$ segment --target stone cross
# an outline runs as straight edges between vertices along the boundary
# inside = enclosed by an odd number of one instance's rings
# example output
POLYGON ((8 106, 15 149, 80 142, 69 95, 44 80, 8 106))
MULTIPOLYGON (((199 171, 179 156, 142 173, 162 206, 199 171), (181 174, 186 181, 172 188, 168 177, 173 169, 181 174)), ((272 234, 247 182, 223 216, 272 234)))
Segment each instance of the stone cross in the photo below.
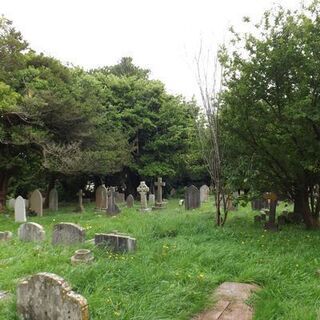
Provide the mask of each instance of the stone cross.
POLYGON ((162 187, 166 186, 165 185, 165 182, 163 182, 161 177, 158 177, 157 183, 156 181, 155 184, 156 188, 157 186, 156 199, 156 204, 162 205, 162 187))
POLYGON ((79 203, 77 208, 76 211, 77 212, 82 212, 84 211, 83 202, 83 197, 84 193, 83 192, 81 188, 77 194, 79 199, 79 203))
POLYGON ((120 209, 119 208, 116 204, 116 192, 115 187, 110 187, 110 189, 108 193, 109 197, 108 202, 108 207, 106 211, 108 214, 113 215, 120 213, 120 209))
POLYGON ((139 192, 141 200, 141 211, 145 211, 148 210, 147 203, 147 197, 146 195, 148 191, 149 193, 149 188, 146 184, 145 181, 141 181, 139 186, 137 187, 137 191, 139 192))

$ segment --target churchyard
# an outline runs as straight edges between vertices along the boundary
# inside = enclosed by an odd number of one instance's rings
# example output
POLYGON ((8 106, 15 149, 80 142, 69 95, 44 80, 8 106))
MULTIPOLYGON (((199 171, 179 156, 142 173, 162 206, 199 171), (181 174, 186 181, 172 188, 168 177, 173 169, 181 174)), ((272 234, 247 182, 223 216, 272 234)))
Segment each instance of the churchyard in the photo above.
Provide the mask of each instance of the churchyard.
MULTIPOLYGON (((252 211, 251 206, 239 207, 238 211, 231 212, 228 224, 223 228, 213 228, 212 196, 209 201, 203 202, 200 208, 189 210, 179 204, 179 199, 170 198, 165 209, 157 210, 141 211, 141 205, 138 200, 129 209, 125 203, 118 204, 121 213, 114 215, 96 209, 96 203, 87 203, 83 212, 78 213, 74 212, 75 204, 61 208, 57 211, 43 210, 43 216, 27 217, 28 222, 40 224, 46 234, 35 242, 19 241, 18 233, 19 223, 14 222, 13 212, 0 216, 1 231, 12 231, 12 239, 0 241, 0 291, 7 293, 6 297, 0 300, 0 319, 17 319, 17 286, 20 280, 40 272, 53 273, 63 278, 75 291, 86 299, 91 319, 191 319, 204 310, 213 305, 212 293, 223 282, 238 282, 258 285, 261 289, 246 302, 255 309, 255 319, 316 319, 320 307, 319 298, 319 275, 317 271, 320 264, 318 257, 316 244, 320 239, 318 232, 305 231, 301 226, 286 225, 278 232, 265 231, 262 224, 254 223, 253 218, 259 211, 252 211), (136 246, 131 252, 119 252, 103 247, 95 246, 92 240, 98 234, 111 232, 125 233, 136 239, 136 246), (72 244, 68 241, 59 243, 53 242, 55 226, 63 223, 73 223, 83 228, 84 237, 72 244), (71 259, 79 249, 91 250, 91 260, 84 263, 72 263, 71 259)), ((280 203, 277 208, 278 213, 284 208, 284 203, 280 203)))

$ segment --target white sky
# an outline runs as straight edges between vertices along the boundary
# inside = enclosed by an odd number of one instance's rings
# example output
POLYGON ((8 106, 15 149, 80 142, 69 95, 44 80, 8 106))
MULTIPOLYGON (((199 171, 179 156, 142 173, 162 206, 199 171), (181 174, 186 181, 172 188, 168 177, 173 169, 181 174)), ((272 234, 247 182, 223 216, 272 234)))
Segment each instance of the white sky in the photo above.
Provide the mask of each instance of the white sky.
POLYGON ((199 49, 201 39, 207 47, 221 43, 228 33, 228 29, 232 24, 237 31, 242 27, 242 16, 250 16, 254 21, 259 20, 263 12, 275 3, 291 8, 299 6, 301 0, 89 0, 0 0, 0 13, 14 22, 15 27, 20 31, 33 49, 55 57, 66 63, 67 62, 87 68, 116 64, 124 56, 130 56, 134 58, 134 63, 142 67, 151 69, 153 78, 158 79, 164 82, 169 92, 183 95, 189 98, 197 94, 197 87, 192 66, 192 61, 199 49))

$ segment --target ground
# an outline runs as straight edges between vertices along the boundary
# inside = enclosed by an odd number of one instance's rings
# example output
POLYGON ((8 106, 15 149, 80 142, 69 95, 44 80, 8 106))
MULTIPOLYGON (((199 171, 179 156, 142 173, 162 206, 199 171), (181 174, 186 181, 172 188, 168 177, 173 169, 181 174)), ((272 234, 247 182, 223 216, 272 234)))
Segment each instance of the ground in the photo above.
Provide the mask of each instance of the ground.
POLYGON ((248 206, 232 213, 224 228, 214 228, 214 222, 212 204, 206 203, 201 209, 187 212, 178 205, 178 200, 171 200, 167 210, 141 214, 135 209, 123 208, 119 216, 113 218, 94 212, 93 207, 86 207, 86 212, 82 214, 72 213, 72 207, 67 207, 55 214, 46 212, 43 218, 34 217, 27 219, 44 225, 47 235, 47 241, 41 244, 22 243, 17 238, 18 223, 14 223, 12 216, 0 215, 0 231, 8 230, 14 232, 14 237, 11 241, 0 243, 0 289, 11 292, 11 298, 0 302, 0 319, 6 320, 17 319, 15 312, 15 292, 18 279, 37 272, 52 272, 64 277, 72 286, 75 291, 86 297, 89 303, 91 319, 170 320, 188 320, 211 304, 210 297, 215 288, 224 281, 237 281, 258 284, 263 289, 249 301, 255 308, 255 319, 267 320, 276 319, 317 319, 320 308, 320 279, 317 273, 320 263, 319 249, 320 233, 315 231, 309 232, 298 226, 287 226, 277 233, 263 231, 261 226, 253 224, 253 213, 248 206), (107 232, 113 230, 128 233, 136 238, 138 243, 137 252, 133 254, 116 255, 94 247, 90 243, 68 247, 51 245, 51 232, 54 224, 59 222, 75 222, 87 229, 87 239, 93 238, 96 232, 107 232), (94 264, 72 266, 69 261, 75 250, 79 248, 92 248, 95 258, 94 264))

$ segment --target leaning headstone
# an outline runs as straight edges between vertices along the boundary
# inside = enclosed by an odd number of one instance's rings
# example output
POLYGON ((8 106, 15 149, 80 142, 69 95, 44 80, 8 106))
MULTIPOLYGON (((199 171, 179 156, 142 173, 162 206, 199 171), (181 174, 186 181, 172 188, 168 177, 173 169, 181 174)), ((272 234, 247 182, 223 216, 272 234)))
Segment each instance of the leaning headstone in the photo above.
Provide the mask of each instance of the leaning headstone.
POLYGON ((195 209, 200 207, 200 192, 198 188, 193 185, 191 185, 186 189, 185 196, 185 208, 186 210, 195 209))
POLYGON ((14 209, 15 201, 14 197, 13 199, 12 197, 10 200, 9 198, 8 204, 8 208, 13 209, 14 209))
POLYGON ((84 211, 83 202, 83 194, 84 196, 82 189, 80 189, 77 194, 78 198, 78 205, 76 209, 75 208, 75 212, 82 212, 84 211))
POLYGON ((100 210, 106 210, 108 206, 108 189, 104 186, 106 185, 102 184, 96 190, 96 208, 100 210))
POLYGON ((99 234, 95 234, 95 245, 100 246, 106 247, 107 249, 112 251, 115 252, 130 252, 135 251, 136 247, 136 239, 131 237, 128 235, 115 232, 110 233, 106 234, 101 233, 99 234))
POLYGON ((70 244, 81 243, 85 241, 85 229, 73 223, 59 223, 54 226, 53 231, 52 240, 52 244, 70 244))
POLYGON ((43 227, 39 224, 31 222, 21 224, 18 230, 18 236, 21 241, 26 241, 37 242, 44 241, 45 239, 45 231, 43 227))
POLYGON ((148 197, 148 205, 152 207, 153 206, 155 205, 155 195, 153 194, 149 194, 148 197))
POLYGON ((49 193, 49 209, 53 211, 58 211, 58 193, 56 188, 53 188, 49 193))
POLYGON ((18 222, 25 222, 27 221, 26 217, 26 213, 25 200, 20 196, 18 196, 15 202, 15 221, 18 222))
POLYGON ((7 241, 11 239, 13 235, 12 232, 8 231, 3 231, 5 232, 0 232, 0 241, 7 241))
POLYGON ((129 195, 128 196, 126 200, 126 203, 128 208, 132 208, 134 204, 134 199, 132 195, 131 194, 129 195))
POLYGON ((150 209, 148 208, 147 201, 147 193, 149 192, 149 188, 146 184, 145 181, 141 181, 139 187, 138 185, 137 190, 140 195, 140 210, 143 211, 149 211, 150 209))
POLYGON ((20 319, 31 320, 63 320, 67 319, 72 320, 89 320, 89 312, 87 300, 80 295, 72 291, 70 286, 63 278, 51 273, 38 273, 21 281, 18 285, 17 290, 17 312, 20 319))
POLYGON ((108 201, 108 206, 107 211, 106 209, 107 214, 111 215, 115 215, 121 212, 119 208, 116 203, 115 196, 116 198, 116 194, 115 187, 110 187, 110 189, 108 193, 109 198, 108 201))
POLYGON ((206 185, 202 185, 200 188, 200 201, 201 203, 205 202, 209 200, 209 187, 206 185))
POLYGON ((41 192, 37 189, 33 191, 30 197, 29 203, 29 207, 30 211, 36 212, 37 216, 42 216, 43 214, 43 198, 41 192))
POLYGON ((165 186, 165 182, 163 182, 161 177, 158 177, 157 183, 156 181, 154 185, 155 185, 157 189, 156 192, 156 199, 155 206, 152 208, 155 210, 164 208, 165 205, 163 201, 163 192, 162 188, 165 186))

